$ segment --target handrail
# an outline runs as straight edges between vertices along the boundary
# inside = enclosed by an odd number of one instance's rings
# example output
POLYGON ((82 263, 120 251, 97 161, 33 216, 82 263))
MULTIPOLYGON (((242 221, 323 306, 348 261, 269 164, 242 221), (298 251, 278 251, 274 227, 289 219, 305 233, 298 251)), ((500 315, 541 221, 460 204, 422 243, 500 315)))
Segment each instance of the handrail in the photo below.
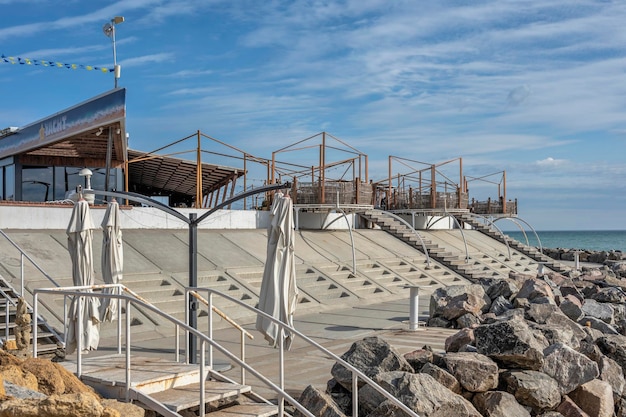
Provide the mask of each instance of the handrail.
POLYGON ((385 214, 390 216, 395 219, 400 221, 411 230, 412 230, 419 239, 422 245, 423 251, 427 259, 427 266, 430 267, 430 257, 427 249, 423 239, 416 229, 414 227, 401 217, 389 211, 381 211, 385 214))
MULTIPOLYGON (((270 315, 226 294, 210 288, 192 287, 185 288, 187 298, 187 293, 203 291, 209 293, 209 304, 212 304, 212 295, 215 294, 222 297, 271 321, 281 329, 281 333, 279 341, 279 357, 281 361, 279 364, 279 371, 282 384, 282 378, 284 374, 284 362, 283 360, 284 348, 282 341, 282 335, 286 332, 296 335, 306 342, 320 351, 352 372, 352 390, 353 400, 358 397, 358 380, 359 378, 401 409, 408 415, 412 417, 420 417, 415 412, 354 366, 289 325, 284 323, 270 315)), ((353 417, 358 417, 358 405, 353 404, 353 417)), ((209 366, 213 366, 212 360, 213 356, 209 346, 209 366)), ((212 330, 212 315, 209 315, 209 334, 212 330)))
POLYGON ((11 240, 9 236, 5 234, 1 229, 0 234, 14 246, 21 254, 21 262, 20 266, 21 280, 21 284, 20 295, 24 294, 24 267, 23 258, 26 257, 33 265, 37 269, 56 287, 60 287, 60 285, 40 267, 37 263, 12 240, 11 240))
POLYGON ((512 260, 511 250, 509 245, 507 239, 506 235, 502 232, 502 230, 495 225, 495 222, 490 220, 486 217, 479 214, 473 213, 464 213, 469 215, 471 217, 469 218, 475 217, 484 220, 489 223, 489 225, 494 227, 500 235, 507 248, 508 252, 508 260, 512 260))
MULTIPOLYGON (((242 361, 217 342, 192 327, 162 311, 151 304, 124 294, 98 293, 89 293, 61 288, 39 288, 34 290, 34 311, 37 312, 39 302, 38 300, 39 294, 52 293, 76 297, 79 303, 81 298, 106 298, 123 300, 126 304, 125 313, 126 317, 125 348, 126 364, 125 386, 127 400, 130 396, 131 384, 131 362, 130 358, 131 348, 130 315, 131 305, 135 304, 150 311, 175 325, 176 333, 176 343, 178 343, 178 332, 181 327, 187 334, 192 333, 201 343, 200 357, 204 356, 205 346, 207 344, 216 349, 238 365, 244 368, 273 390, 281 397, 289 401, 295 408, 308 417, 316 417, 294 398, 263 375, 253 367, 242 361)), ((80 377, 82 373, 82 356, 80 347, 83 331, 83 321, 81 315, 81 309, 78 310, 77 322, 80 327, 76 333, 77 339, 77 376, 80 377)), ((205 367, 205 361, 201 360, 199 364, 200 372, 200 386, 199 393, 201 405, 204 401, 205 367)), ((37 328, 33 325, 34 345, 34 355, 36 358, 36 342, 37 328)), ((201 416, 205 416, 205 409, 202 405, 199 410, 201 416)), ((420 417, 414 414, 410 415, 420 417)))
MULTIPOLYGON (((226 321, 241 332, 243 334, 250 339, 254 339, 254 336, 229 317, 218 308, 214 306, 211 308, 215 312, 226 321)), ((191 292, 190 294, 201 302, 207 306, 209 306, 209 301, 204 298, 199 294, 195 292, 191 292)))

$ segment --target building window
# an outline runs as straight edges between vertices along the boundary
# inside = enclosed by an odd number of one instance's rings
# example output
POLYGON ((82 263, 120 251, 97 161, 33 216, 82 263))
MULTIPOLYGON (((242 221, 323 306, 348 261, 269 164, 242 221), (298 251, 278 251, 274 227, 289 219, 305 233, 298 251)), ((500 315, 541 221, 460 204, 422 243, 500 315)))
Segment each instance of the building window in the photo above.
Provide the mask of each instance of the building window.
POLYGON ((11 164, 13 165, 8 165, 4 167, 4 172, 3 176, 4 182, 4 188, 3 199, 8 200, 15 200, 15 165, 11 164))
POLYGON ((53 172, 52 167, 34 167, 23 167, 22 172, 22 201, 40 202, 51 201, 53 198, 53 172))

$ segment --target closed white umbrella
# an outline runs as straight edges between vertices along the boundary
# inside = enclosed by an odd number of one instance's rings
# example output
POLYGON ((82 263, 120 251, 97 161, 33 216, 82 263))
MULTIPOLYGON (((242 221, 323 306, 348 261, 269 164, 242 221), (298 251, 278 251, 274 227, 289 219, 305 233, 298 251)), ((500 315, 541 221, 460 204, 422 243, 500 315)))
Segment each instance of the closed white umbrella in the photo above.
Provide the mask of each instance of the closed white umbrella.
MULTIPOLYGON (((102 275, 105 284, 117 284, 122 280, 123 272, 123 250, 121 225, 119 205, 115 199, 108 203, 108 205, 101 225, 103 230, 103 237, 101 263, 102 275)), ((100 308, 102 321, 111 321, 116 317, 118 304, 115 299, 105 298, 102 299, 100 308)), ((102 292, 115 293, 115 289, 106 289, 102 292)))
MULTIPOLYGON (((93 237, 93 226, 88 203, 81 197, 74 207, 69 224, 66 231, 68 238, 68 249, 72 263, 72 277, 74 286, 94 286, 93 251, 92 243, 93 237)), ((81 297, 80 302, 75 298, 70 305, 66 341, 66 353, 70 354, 77 349, 77 334, 79 330, 78 318, 80 309, 83 330, 80 350, 85 351, 97 349, 99 341, 99 325, 100 321, 99 308, 99 299, 91 297, 81 297)))
MULTIPOLYGON (((260 292, 259 309, 284 323, 293 327, 293 317, 297 303, 298 293, 296 282, 294 246, 295 235, 294 231, 293 208, 291 199, 278 192, 271 209, 271 223, 268 229, 267 257, 260 292)), ((256 324, 257 330, 264 334, 266 340, 274 347, 280 346, 280 327, 270 320, 258 314, 256 324)), ((292 332, 284 332, 282 345, 289 350, 294 336, 292 332)))

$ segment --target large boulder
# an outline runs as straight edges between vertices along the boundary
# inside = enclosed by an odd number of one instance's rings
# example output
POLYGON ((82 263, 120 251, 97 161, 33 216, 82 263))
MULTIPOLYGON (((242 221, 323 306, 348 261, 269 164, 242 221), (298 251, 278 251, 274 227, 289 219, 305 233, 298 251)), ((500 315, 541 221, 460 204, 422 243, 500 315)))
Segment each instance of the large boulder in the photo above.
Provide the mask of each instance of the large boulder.
POLYGON ((603 354, 617 362, 626 376, 625 368, 626 370, 626 337, 619 335, 609 335, 600 337, 595 341, 603 354))
POLYGON ((560 413, 565 417, 593 417, 588 414, 578 407, 576 403, 567 396, 563 396, 563 400, 556 410, 560 413))
POLYGON ((447 388, 451 391, 457 394, 462 394, 462 388, 458 380, 450 373, 444 369, 431 363, 427 363, 429 364, 424 365, 421 371, 421 373, 427 374, 431 376, 438 382, 447 388))
POLYGON ((464 389, 471 392, 483 392, 494 389, 498 386, 498 368, 497 364, 486 356, 476 353, 463 352, 459 353, 449 353, 443 357, 449 371, 459 382, 464 389))
POLYGON ((541 371, 555 379, 558 382, 561 394, 567 394, 583 384, 592 380, 599 376, 599 370, 597 364, 584 355, 563 344, 553 344, 544 351, 544 359, 541 371))
POLYGON ((428 363, 432 363, 433 359, 433 353, 432 349, 424 347, 425 348, 415 350, 411 352, 404 354, 404 357, 407 361, 412 367, 415 372, 420 372, 423 366, 428 363))
POLYGON ((524 320, 513 319, 513 320, 498 322, 481 326, 474 330, 475 340, 475 345, 478 352, 487 356, 507 366, 525 369, 537 370, 541 368, 543 361, 543 351, 548 345, 546 339, 541 334, 537 335, 528 325, 524 320))
MULTIPOLYGON (((399 371, 408 372, 413 372, 413 368, 403 356, 394 348, 381 338, 377 337, 367 337, 352 344, 351 348, 340 357, 342 359, 358 369, 370 378, 381 372, 399 371)), ((332 376, 347 390, 352 391, 352 372, 338 362, 333 365, 331 372, 332 376)), ((363 385, 363 381, 359 380, 359 385, 363 385)))
MULTIPOLYGON (((318 417, 345 417, 345 414, 341 410, 334 402, 331 396, 310 385, 305 388, 300 397, 299 401, 306 409, 318 417)), ((296 411, 293 417, 300 417, 305 416, 300 411, 296 411)))
POLYGON ((444 344, 446 352, 458 352, 467 345, 473 345, 475 339, 473 331, 471 328, 465 328, 454 334, 450 336, 446 339, 444 344))
POLYGON ((473 398, 473 403, 479 412, 488 417, 509 417, 513 416, 518 417, 530 417, 531 415, 527 409, 520 405, 512 394, 501 391, 490 391, 488 392, 478 393, 473 398))
POLYGON ((600 373, 599 379, 608 383, 612 388, 616 400, 621 397, 626 387, 626 379, 623 374, 622 369, 616 361, 606 356, 602 355, 602 357, 597 361, 600 373))
POLYGON ((522 285, 518 293, 517 294, 517 298, 525 298, 532 302, 539 302, 544 303, 544 300, 551 300, 551 304, 555 303, 554 293, 551 288, 549 284, 542 280, 534 279, 527 279, 522 285))
POLYGON ((614 404, 612 388, 608 383, 597 379, 595 379, 582 385, 568 395, 583 411, 591 416, 598 417, 612 417, 614 412, 614 404))
POLYGON ((431 296, 430 301, 430 317, 442 317, 448 320, 454 320, 468 313, 473 315, 478 316, 484 308, 489 306, 491 302, 490 298, 486 295, 483 286, 476 284, 470 285, 456 285, 438 288, 431 296))
POLYGON ((612 324, 613 320, 613 309, 610 304, 604 303, 599 302, 591 298, 587 298, 584 302, 582 306, 582 310, 585 316, 593 317, 603 321, 608 324, 612 324))
POLYGON ((561 401, 561 395, 557 381, 542 372, 526 370, 527 371, 507 371, 503 372, 502 377, 507 392, 511 393, 520 404, 530 407, 536 411, 554 409, 561 401))
MULTIPOLYGON (((447 416, 470 417, 482 417, 470 402, 461 396, 453 393, 440 384, 429 375, 421 373, 417 374, 396 371, 377 374, 373 379, 383 388, 419 415, 423 417, 442 417, 447 416)), ((388 416, 402 416, 401 410, 386 401, 385 397, 369 385, 365 385, 359 391, 360 415, 381 415, 381 410, 375 411, 381 406, 385 408, 388 416)))

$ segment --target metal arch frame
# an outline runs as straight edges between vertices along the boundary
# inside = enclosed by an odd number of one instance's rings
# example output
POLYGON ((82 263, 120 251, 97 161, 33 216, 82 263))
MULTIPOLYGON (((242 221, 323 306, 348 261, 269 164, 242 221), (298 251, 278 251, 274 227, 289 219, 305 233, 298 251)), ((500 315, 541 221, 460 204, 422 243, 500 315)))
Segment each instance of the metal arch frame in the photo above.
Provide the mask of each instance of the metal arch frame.
POLYGON ((427 259, 427 267, 430 268, 431 266, 430 257, 424 241, 420 234, 417 231, 414 227, 405 220, 399 216, 389 211, 382 211, 386 214, 389 215, 395 219, 400 221, 405 225, 411 230, 413 231, 420 241, 422 245, 423 251, 427 259))
POLYGON ((518 220, 522 222, 531 229, 537 240, 539 246, 539 250, 543 255, 543 250, 541 241, 537 233, 533 227, 526 221, 520 218, 512 219, 514 218, 506 217, 501 217, 499 218, 494 220, 493 224, 494 223, 502 219, 508 219, 514 222, 520 229, 525 237, 527 246, 529 246, 529 243, 528 238, 525 232, 521 226, 517 223, 517 219, 518 220))
MULTIPOLYGON (((188 224, 189 232, 189 276, 188 283, 190 287, 197 287, 197 267, 198 243, 197 234, 198 224, 218 210, 248 196, 260 193, 282 189, 291 188, 291 182, 286 182, 282 184, 273 184, 245 191, 217 205, 213 208, 199 217, 196 212, 189 213, 188 218, 176 210, 158 201, 137 193, 120 191, 88 190, 83 190, 83 194, 94 194, 125 199, 139 202, 158 209, 167 213, 188 224)), ((188 325, 196 330, 197 326, 197 301, 190 301, 188 306, 190 319, 188 325)), ((196 363, 197 357, 197 348, 195 335, 190 332, 188 341, 189 345, 189 357, 191 363, 196 363)))
POLYGON ((438 222, 444 219, 445 218, 451 217, 454 221, 461 233, 464 244, 466 255, 466 263, 469 263, 470 259, 467 242, 465 236, 465 235, 459 221, 453 215, 446 212, 446 213, 431 224, 427 224, 427 230, 438 222))
POLYGON ((474 213, 469 212, 468 215, 482 219, 488 222, 490 226, 493 226, 499 233, 503 239, 508 251, 508 259, 506 260, 512 260, 511 250, 505 235, 495 224, 495 222, 484 216, 474 213))

